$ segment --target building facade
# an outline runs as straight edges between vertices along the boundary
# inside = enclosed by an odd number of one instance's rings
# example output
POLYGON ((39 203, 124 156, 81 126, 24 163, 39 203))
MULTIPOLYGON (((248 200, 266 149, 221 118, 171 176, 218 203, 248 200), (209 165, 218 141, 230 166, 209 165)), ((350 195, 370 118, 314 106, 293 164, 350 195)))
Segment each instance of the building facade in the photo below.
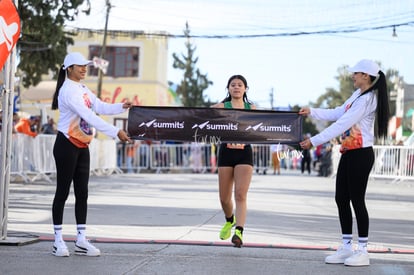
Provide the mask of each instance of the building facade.
POLYGON ((394 91, 391 92, 396 95, 396 112, 395 116, 391 120, 390 127, 390 134, 394 140, 398 142, 403 141, 414 132, 414 85, 409 84, 405 83, 402 79, 399 78, 395 80, 394 91))
MULTIPOLYGON (((103 48, 104 34, 103 30, 87 30, 77 29, 72 31, 75 43, 68 48, 68 52, 81 52, 87 59, 94 60, 96 65, 104 63, 101 58, 107 62, 106 73, 101 76, 98 67, 91 66, 88 71, 88 75, 83 82, 105 102, 114 103, 130 100, 134 105, 149 106, 174 106, 178 105, 174 96, 168 86, 167 74, 168 60, 168 36, 163 33, 148 35, 143 32, 131 31, 107 31, 104 55, 100 56, 103 48)), ((57 114, 50 110, 50 105, 57 82, 50 76, 45 76, 43 80, 38 86, 20 91, 20 109, 28 113, 39 114, 43 117, 48 116, 57 117, 57 114)), ((114 124, 126 124, 127 112, 117 117, 112 118, 114 124)), ((126 125, 116 125, 124 127, 126 125)))

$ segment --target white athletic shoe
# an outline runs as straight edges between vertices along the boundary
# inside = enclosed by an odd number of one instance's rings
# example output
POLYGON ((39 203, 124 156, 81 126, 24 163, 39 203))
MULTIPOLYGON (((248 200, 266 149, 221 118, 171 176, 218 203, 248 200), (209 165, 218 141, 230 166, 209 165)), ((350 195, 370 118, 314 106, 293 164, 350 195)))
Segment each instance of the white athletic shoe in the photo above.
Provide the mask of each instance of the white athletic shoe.
POLYGON ((353 251, 349 249, 346 249, 342 246, 340 246, 335 253, 335 254, 328 256, 325 259, 325 263, 330 264, 344 264, 345 260, 350 257, 353 256, 353 251))
POLYGON ((357 250, 353 255, 345 260, 344 264, 347 266, 369 266, 370 264, 369 254, 367 252, 359 250, 357 250))
POLYGON ((87 240, 79 242, 80 241, 76 241, 75 244, 75 254, 79 255, 90 256, 100 256, 100 250, 94 246, 87 240))
POLYGON ((53 245, 53 247, 52 254, 59 257, 68 257, 69 255, 69 251, 64 241, 60 241, 56 242, 56 240, 53 245))

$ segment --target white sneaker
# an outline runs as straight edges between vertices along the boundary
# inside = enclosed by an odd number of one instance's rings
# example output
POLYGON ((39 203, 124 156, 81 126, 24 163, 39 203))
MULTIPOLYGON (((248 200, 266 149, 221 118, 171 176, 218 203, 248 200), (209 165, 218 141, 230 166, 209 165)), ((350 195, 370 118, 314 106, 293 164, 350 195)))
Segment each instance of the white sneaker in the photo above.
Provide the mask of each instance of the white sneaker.
POLYGON ((75 254, 79 255, 90 256, 100 256, 100 250, 98 249, 94 246, 87 240, 83 241, 76 241, 75 244, 75 254))
POLYGON ((325 263, 330 264, 344 264, 345 260, 350 257, 353 256, 353 251, 349 249, 346 249, 342 246, 340 246, 337 250, 335 254, 328 256, 325 259, 325 263))
POLYGON ((56 240, 53 245, 53 247, 52 254, 59 257, 68 257, 69 255, 69 251, 64 241, 60 241, 56 242, 56 240))
POLYGON ((345 260, 344 264, 347 266, 369 266, 370 264, 369 254, 368 253, 364 251, 358 250, 359 251, 355 251, 355 253, 350 257, 345 260))

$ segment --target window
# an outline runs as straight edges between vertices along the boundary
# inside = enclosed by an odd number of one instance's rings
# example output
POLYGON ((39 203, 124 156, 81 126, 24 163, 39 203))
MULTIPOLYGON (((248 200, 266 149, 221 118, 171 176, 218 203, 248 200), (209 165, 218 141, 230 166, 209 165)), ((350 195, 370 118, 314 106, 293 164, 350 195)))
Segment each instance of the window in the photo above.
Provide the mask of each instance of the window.
MULTIPOLYGON (((109 63, 107 71, 106 76, 119 77, 139 77, 139 47, 115 47, 107 46, 105 49, 104 59, 109 61, 109 63)), ((94 57, 99 57, 101 52, 102 46, 92 45, 89 48, 89 56, 91 60, 94 57)), ((89 75, 94 76, 98 76, 98 68, 90 67, 89 75)))
POLYGON ((118 127, 120 129, 124 129, 122 130, 127 131, 127 129, 128 119, 126 118, 114 118, 114 126, 118 127))

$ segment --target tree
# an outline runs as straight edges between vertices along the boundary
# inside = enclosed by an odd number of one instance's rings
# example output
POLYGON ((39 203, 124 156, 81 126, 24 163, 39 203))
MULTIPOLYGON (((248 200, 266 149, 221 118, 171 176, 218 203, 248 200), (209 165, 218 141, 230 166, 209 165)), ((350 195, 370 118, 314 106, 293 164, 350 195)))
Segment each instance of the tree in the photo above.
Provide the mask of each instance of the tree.
MULTIPOLYGON (((352 75, 348 71, 346 66, 341 66, 337 71, 339 75, 335 77, 339 82, 339 92, 333 88, 327 88, 326 93, 320 96, 315 103, 310 104, 315 107, 326 108, 334 108, 343 104, 347 98, 349 98, 355 89, 353 85, 352 75)), ((388 97, 391 98, 390 93, 394 88, 394 79, 399 77, 399 72, 394 69, 387 69, 384 73, 386 78, 387 86, 388 97)), ((394 102, 390 101, 390 114, 395 114, 396 107, 394 102)))
MULTIPOLYGON (((343 104, 347 98, 349 98, 355 90, 353 84, 352 75, 348 71, 346 66, 342 66, 337 70, 339 75, 335 77, 339 82, 339 92, 333 88, 327 88, 326 93, 320 96, 315 103, 311 103, 312 106, 319 108, 334 108, 343 104)), ((390 94, 394 89, 394 80, 399 77, 399 72, 394 69, 387 69, 384 73, 386 80, 387 84, 387 88, 388 98, 391 98, 390 94)), ((390 113, 391 117, 396 111, 396 104, 395 99, 389 102, 390 113)), ((327 125, 331 124, 333 122, 328 122, 327 125)))
POLYGON ((207 74, 202 74, 198 68, 195 67, 198 61, 198 57, 194 57, 195 52, 197 47, 191 43, 190 36, 190 31, 189 26, 187 21, 184 32, 186 39, 185 45, 187 49, 187 55, 181 54, 181 58, 175 53, 173 53, 174 62, 173 63, 173 68, 179 69, 184 71, 183 78, 177 88, 176 92, 182 102, 183 106, 188 107, 206 107, 211 105, 210 101, 205 99, 203 93, 213 82, 207 79, 207 74))
MULTIPOLYGON (((309 133, 312 135, 314 135, 318 133, 318 131, 316 125, 312 122, 310 118, 307 117, 303 119, 302 131, 304 135, 305 134, 309 133)), ((294 112, 298 112, 299 111, 301 107, 299 105, 294 105, 292 108, 293 113, 294 112)))
MULTIPOLYGON (((85 0, 19 0, 17 8, 21 19, 21 36, 17 44, 17 48, 19 53, 19 63, 17 69, 22 76, 21 81, 24 87, 36 86, 41 80, 42 75, 47 74, 51 71, 56 76, 59 71, 62 58, 66 55, 68 46, 74 44, 72 34, 64 31, 64 23, 67 21, 73 21, 79 12, 78 8, 85 0)), ((89 10, 83 11, 88 14, 89 10)), ((88 5, 90 0, 87 0, 88 5)))
POLYGON ((315 107, 322 108, 334 108, 343 104, 346 99, 351 95, 354 90, 353 83, 351 76, 347 71, 347 66, 342 66, 337 69, 338 74, 335 78, 339 83, 339 92, 333 88, 327 88, 326 93, 318 97, 316 103, 311 104, 315 107))

